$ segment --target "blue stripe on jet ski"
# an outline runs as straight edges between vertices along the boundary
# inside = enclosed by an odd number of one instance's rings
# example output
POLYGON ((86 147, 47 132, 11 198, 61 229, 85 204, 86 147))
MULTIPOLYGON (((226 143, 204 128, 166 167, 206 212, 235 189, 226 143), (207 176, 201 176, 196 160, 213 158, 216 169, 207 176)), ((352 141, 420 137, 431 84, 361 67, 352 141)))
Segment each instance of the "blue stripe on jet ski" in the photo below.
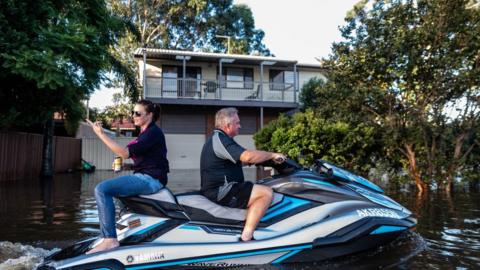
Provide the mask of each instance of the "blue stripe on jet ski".
POLYGON ((304 249, 297 249, 299 250, 295 250, 288 253, 273 261, 272 264, 277 264, 290 257, 294 255, 303 250, 304 249))
POLYGON ((301 246, 291 247, 285 248, 281 248, 266 250, 257 251, 224 255, 209 257, 181 260, 169 262, 161 263, 156 263, 147 265, 127 267, 126 269, 138 270, 143 269, 156 268, 161 267, 165 267, 177 265, 197 263, 217 260, 228 259, 251 256, 267 254, 285 251, 292 251, 301 250, 309 248, 312 248, 312 245, 305 245, 301 246))
POLYGON ((303 181, 306 182, 317 184, 320 184, 334 187, 336 186, 332 184, 325 181, 313 179, 305 179, 304 177, 303 181))
POLYGON ((164 223, 166 221, 162 221, 160 222, 155 224, 141 230, 133 234, 134 235, 139 235, 151 230, 164 223))
POLYGON ((309 201, 295 198, 286 196, 285 195, 282 201, 282 202, 273 207, 269 209, 261 220, 261 222, 264 222, 272 218, 282 214, 296 208, 307 204, 310 203, 309 201))
POLYGON ((408 229, 406 227, 396 226, 389 226, 385 225, 378 228, 370 233, 371 235, 378 234, 388 233, 391 232, 404 230, 408 229))
POLYGON ((180 228, 180 229, 191 230, 201 230, 201 228, 197 226, 186 225, 182 225, 180 228))
POLYGON ((278 203, 272 207, 268 209, 267 208, 266 214, 270 213, 278 209, 279 208, 284 207, 286 203, 285 200, 283 200, 279 203, 278 203))

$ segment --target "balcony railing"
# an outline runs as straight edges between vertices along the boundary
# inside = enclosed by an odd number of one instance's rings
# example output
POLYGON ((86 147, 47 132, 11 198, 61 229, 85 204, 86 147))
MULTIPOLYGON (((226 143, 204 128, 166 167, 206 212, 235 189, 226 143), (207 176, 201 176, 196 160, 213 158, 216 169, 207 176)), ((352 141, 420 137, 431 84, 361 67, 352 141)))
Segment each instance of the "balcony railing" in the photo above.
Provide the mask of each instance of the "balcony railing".
POLYGON ((161 77, 150 77, 147 77, 147 85, 145 95, 148 98, 163 98, 186 99, 232 100, 257 101, 290 102, 297 102, 297 94, 293 83, 269 83, 267 82, 261 83, 257 81, 224 81, 201 79, 184 79, 161 77))

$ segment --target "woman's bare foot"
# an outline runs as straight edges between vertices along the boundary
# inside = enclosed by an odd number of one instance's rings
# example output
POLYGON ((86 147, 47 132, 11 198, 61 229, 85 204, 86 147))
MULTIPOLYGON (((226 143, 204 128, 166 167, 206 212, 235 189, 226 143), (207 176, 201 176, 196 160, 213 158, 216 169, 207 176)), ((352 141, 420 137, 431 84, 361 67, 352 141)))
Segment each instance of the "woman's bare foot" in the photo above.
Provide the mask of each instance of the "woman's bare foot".
POLYGON ((244 229, 241 236, 241 240, 244 241, 248 241, 252 240, 254 231, 246 230, 244 229))
POLYGON ((119 243, 117 239, 115 238, 103 238, 102 242, 86 253, 86 254, 90 254, 108 250, 113 249, 119 246, 119 243))

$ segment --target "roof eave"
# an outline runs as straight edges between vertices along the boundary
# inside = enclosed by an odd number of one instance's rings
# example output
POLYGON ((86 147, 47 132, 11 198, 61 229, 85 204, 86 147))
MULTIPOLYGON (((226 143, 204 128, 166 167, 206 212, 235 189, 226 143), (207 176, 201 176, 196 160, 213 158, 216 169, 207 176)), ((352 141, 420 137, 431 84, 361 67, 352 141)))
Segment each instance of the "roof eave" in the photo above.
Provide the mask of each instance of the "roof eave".
MULTIPOLYGON (((275 64, 273 65, 292 66, 298 63, 296 60, 289 60, 281 59, 273 57, 265 56, 240 55, 236 54, 210 53, 174 50, 158 49, 147 48, 147 59, 155 59, 178 60, 176 56, 183 56, 190 57, 190 61, 218 62, 222 59, 233 59, 235 63, 249 63, 253 64, 270 63, 275 62, 275 64)), ((139 59, 143 57, 143 48, 137 48, 134 53, 134 57, 139 59)))

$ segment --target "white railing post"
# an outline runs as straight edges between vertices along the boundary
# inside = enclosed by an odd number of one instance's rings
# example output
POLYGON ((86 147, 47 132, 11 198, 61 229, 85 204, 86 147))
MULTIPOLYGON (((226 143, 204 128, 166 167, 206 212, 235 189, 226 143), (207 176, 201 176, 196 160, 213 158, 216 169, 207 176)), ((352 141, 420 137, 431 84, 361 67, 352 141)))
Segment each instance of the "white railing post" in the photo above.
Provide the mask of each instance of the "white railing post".
POLYGON ((146 98, 147 86, 147 81, 146 76, 147 71, 146 67, 147 51, 146 46, 145 44, 143 50, 142 48, 143 58, 143 95, 142 95, 144 100, 146 98))
MULTIPOLYGON (((264 62, 261 62, 260 67, 260 100, 263 101, 263 72, 264 74, 263 68, 264 62)), ((262 122, 261 126, 261 128, 263 124, 262 122)), ((263 113, 263 110, 262 111, 263 113)))
MULTIPOLYGON (((223 84, 222 67, 222 60, 224 59, 220 59, 219 62, 219 81, 218 79, 219 83, 219 99, 221 99, 221 96, 223 84)), ((215 99, 217 97, 216 93, 215 95, 215 99)))
POLYGON ((294 103, 297 103, 297 96, 298 86, 297 69, 297 64, 294 64, 293 70, 294 72, 294 84, 293 89, 294 103))

